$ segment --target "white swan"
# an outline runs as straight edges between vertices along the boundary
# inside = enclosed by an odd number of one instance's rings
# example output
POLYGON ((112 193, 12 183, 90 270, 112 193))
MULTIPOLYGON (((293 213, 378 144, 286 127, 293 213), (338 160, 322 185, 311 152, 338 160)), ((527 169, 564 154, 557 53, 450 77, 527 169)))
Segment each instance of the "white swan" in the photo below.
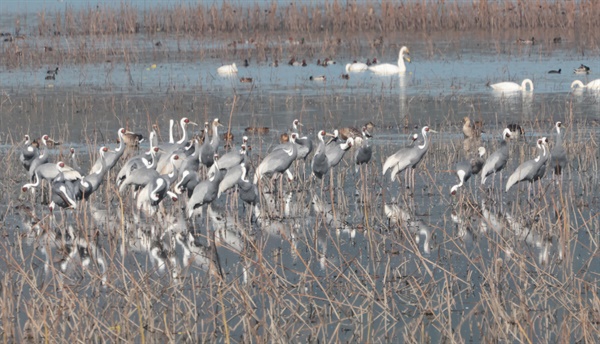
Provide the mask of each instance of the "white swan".
POLYGON ((596 79, 596 80, 591 81, 587 84, 583 84, 580 80, 576 80, 571 84, 571 88, 574 89, 578 87, 581 88, 585 88, 593 90, 600 90, 600 79, 596 79))
POLYGON ((218 68, 217 71, 218 74, 227 75, 229 75, 237 73, 238 71, 235 63, 234 63, 230 65, 225 65, 218 68))
POLYGON ((379 64, 372 66, 368 67, 369 70, 377 74, 393 74, 402 73, 406 71, 406 67, 404 61, 410 62, 409 49, 404 45, 399 52, 399 57, 397 66, 389 63, 383 64, 379 64))
POLYGON ((348 63, 345 68, 346 72, 362 72, 367 70, 369 66, 365 63, 359 62, 354 62, 352 63, 348 63))
POLYGON ((502 82, 494 84, 489 85, 493 90, 509 92, 520 91, 527 91, 527 85, 531 86, 530 87, 529 91, 533 91, 534 87, 532 82, 530 79, 526 79, 522 81, 521 85, 518 84, 514 82, 502 82))

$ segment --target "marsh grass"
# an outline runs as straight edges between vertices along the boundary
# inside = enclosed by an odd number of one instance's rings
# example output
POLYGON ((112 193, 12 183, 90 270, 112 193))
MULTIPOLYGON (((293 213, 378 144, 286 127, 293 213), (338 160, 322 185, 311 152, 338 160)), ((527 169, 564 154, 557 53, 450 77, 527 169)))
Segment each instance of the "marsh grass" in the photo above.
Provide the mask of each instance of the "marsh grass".
MULTIPOLYGON (((80 210, 50 215, 38 199, 18 193, 24 172, 18 161, 17 135, 29 126, 14 128, 5 139, 11 147, 0 158, 6 169, 1 186, 3 204, 1 248, 0 332, 6 341, 136 341, 143 342, 228 340, 233 342, 314 341, 405 341, 416 342, 442 340, 463 342, 475 337, 482 341, 593 341, 599 336, 598 267, 599 220, 592 209, 597 206, 598 147, 592 123, 570 118, 567 104, 565 147, 572 158, 560 185, 546 177, 540 190, 529 203, 525 185, 519 185, 508 194, 480 189, 477 177, 455 198, 448 195, 449 186, 456 181, 450 166, 465 155, 456 112, 439 118, 429 125, 440 131, 418 169, 415 190, 407 190, 396 182, 392 184, 380 174, 381 161, 404 143, 389 136, 410 135, 403 122, 386 123, 385 115, 374 112, 379 119, 375 155, 364 180, 354 173, 350 158, 340 165, 334 181, 335 219, 326 214, 301 211, 280 221, 282 198, 276 198, 272 221, 257 228, 248 221, 247 213, 224 212, 231 227, 217 228, 203 220, 194 222, 199 241, 210 248, 206 265, 185 265, 180 247, 173 249, 163 240, 163 251, 177 262, 158 266, 147 252, 136 250, 133 244, 151 230, 166 231, 168 221, 152 218, 134 223, 131 197, 116 198, 112 179, 80 210), (106 272, 94 261, 85 267, 81 257, 75 257, 66 272, 59 267, 69 249, 65 241, 48 233, 65 232, 70 223, 83 241, 98 245, 106 261, 106 272), (398 204, 431 229, 431 254, 424 254, 424 236, 417 241, 407 222, 391 226, 380 208, 394 196, 398 204), (94 221, 90 205, 105 204, 113 215, 94 221), (362 191, 362 203, 354 198, 355 187, 362 191), (356 228, 356 238, 350 238, 346 230, 356 228), (452 221, 451 212, 459 218, 459 225, 452 221), (41 228, 37 235, 28 228, 41 228)), ((66 108, 66 126, 47 129, 62 140, 80 141, 88 152, 116 137, 106 124, 75 123, 82 116, 105 113, 110 120, 135 108, 147 109, 140 116, 121 117, 122 123, 138 129, 165 123, 173 111, 201 110, 193 119, 198 122, 214 118, 214 104, 200 96, 175 93, 168 97, 152 99, 111 95, 106 98, 67 95, 63 98, 14 97, 3 105, 3 111, 48 114, 66 108)), ((337 102, 326 98, 321 105, 328 117, 303 112, 303 121, 310 126, 340 126, 334 113, 341 111, 337 102)), ((319 193, 310 180, 283 188, 295 188, 294 199, 300 209, 310 209, 314 192, 328 203, 330 192, 319 193)), ((263 102, 263 95, 256 100, 238 98, 223 100, 221 113, 235 123, 242 107, 262 112, 253 102, 263 102)), ((532 120, 521 123, 532 131, 549 133, 554 119, 550 112, 541 111, 532 120)), ((253 137, 254 166, 279 134, 253 137)), ((525 156, 515 155, 506 169, 511 172, 522 159, 531 159, 533 152, 528 141, 510 143, 525 156)), ((355 111, 389 108, 390 98, 375 95, 372 104, 354 103, 355 111)), ((292 97, 283 106, 302 109, 315 99, 292 97)), ((499 142, 494 136, 482 143, 492 152, 499 142)), ((437 111, 445 111, 449 99, 439 98, 437 111)), ((178 205, 166 202, 165 213, 178 212, 178 205)), ((501 124, 489 121, 487 131, 498 132, 501 124)), ((258 116, 250 115, 245 123, 264 124, 258 116)), ((191 222, 178 230, 189 231, 191 222)))
MULTIPOLYGON (((230 56, 231 52, 243 55, 242 59, 250 57, 259 62, 277 59, 281 62, 301 53, 305 57, 328 56, 334 59, 340 49, 347 49, 355 54, 359 49, 369 49, 372 53, 384 54, 389 49, 397 50, 399 42, 406 42, 408 37, 426 41, 440 33, 448 34, 454 32, 459 37, 465 33, 484 36, 495 41, 498 53, 507 49, 497 38, 513 42, 520 37, 536 37, 536 41, 547 46, 544 50, 551 50, 556 37, 578 44, 577 49, 581 54, 598 49, 596 19, 600 13, 600 5, 594 1, 556 1, 544 0, 531 2, 513 1, 506 2, 480 1, 473 3, 459 1, 439 2, 411 2, 398 4, 393 2, 342 2, 335 0, 322 5, 273 4, 241 6, 230 4, 160 6, 142 9, 126 4, 118 6, 97 6, 78 9, 69 6, 63 11, 54 13, 40 12, 32 21, 23 21, 17 16, 12 32, 15 36, 25 34, 24 38, 3 43, 4 65, 8 68, 23 66, 58 65, 111 61, 138 62, 146 52, 152 52, 153 58, 172 58, 174 54, 190 59, 203 59, 207 56, 230 56)), ((526 50, 528 46, 517 45, 515 49, 526 50)), ((440 53, 430 43, 431 53, 440 53)))

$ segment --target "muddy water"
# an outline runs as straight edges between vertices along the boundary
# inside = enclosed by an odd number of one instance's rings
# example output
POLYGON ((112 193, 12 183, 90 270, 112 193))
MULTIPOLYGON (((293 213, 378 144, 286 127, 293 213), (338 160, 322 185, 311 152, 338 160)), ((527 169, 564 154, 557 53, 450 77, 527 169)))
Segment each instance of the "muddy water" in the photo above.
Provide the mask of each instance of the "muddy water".
MULTIPOLYGON (((561 334, 560 322, 570 314, 559 297, 539 295, 536 287, 553 293, 551 276, 562 282, 571 278, 576 271, 584 282, 600 272, 597 256, 598 228, 598 133, 599 96, 593 92, 570 92, 573 79, 592 80, 594 74, 578 77, 570 72, 582 62, 568 47, 545 56, 537 46, 517 48, 517 55, 500 54, 477 48, 486 42, 468 42, 432 56, 424 43, 409 40, 412 62, 403 76, 378 76, 368 73, 351 73, 349 80, 342 79, 345 63, 370 57, 341 52, 334 57, 337 63, 324 69, 311 60, 307 67, 290 67, 283 60, 277 69, 262 61, 243 68, 243 59, 155 59, 146 55, 139 64, 114 62, 62 66, 55 80, 45 80, 46 68, 2 70, 0 131, 3 153, 2 202, 4 248, 23 242, 24 259, 16 258, 39 276, 38 286, 53 283, 64 275, 66 286, 81 286, 80 296, 96 296, 104 306, 125 286, 122 271, 168 284, 172 282, 184 297, 197 294, 196 307, 211 299, 210 292, 198 292, 187 277, 209 280, 211 259, 196 253, 191 264, 182 245, 166 236, 158 240, 150 231, 177 233, 196 232, 199 242, 208 247, 213 234, 224 279, 231 284, 245 285, 254 303, 271 305, 256 308, 256 319, 273 316, 275 301, 263 299, 266 266, 274 284, 285 291, 278 300, 316 307, 300 317, 287 308, 279 310, 281 319, 293 319, 281 326, 288 335, 307 341, 318 330, 321 337, 365 341, 373 336, 395 342, 413 332, 416 323, 433 342, 449 337, 485 340, 514 329, 516 323, 530 316, 530 335, 543 341, 555 340, 561 334), (350 156, 335 170, 334 211, 321 212, 314 207, 328 208, 331 192, 304 176, 275 195, 264 194, 262 207, 273 219, 251 225, 241 207, 229 205, 233 195, 224 196, 213 205, 220 215, 181 224, 179 209, 183 202, 163 201, 168 218, 135 222, 128 199, 124 198, 128 240, 122 239, 117 222, 120 205, 111 188, 102 188, 85 209, 57 214, 55 222, 49 220, 47 206, 19 189, 27 180, 19 161, 17 143, 24 134, 49 134, 64 144, 50 151, 54 162, 71 145, 78 150, 85 170, 100 144, 114 145, 117 128, 124 127, 146 135, 153 124, 160 125, 162 141, 166 138, 168 120, 185 116, 199 123, 218 117, 239 144, 247 126, 270 127, 268 135, 250 135, 254 167, 297 117, 303 122, 303 133, 315 138, 314 132, 374 122, 374 157, 364 180, 356 173, 350 156), (526 185, 506 193, 500 189, 479 188, 480 178, 470 181, 458 196, 449 196, 449 189, 456 181, 452 166, 480 144, 494 152, 504 125, 518 122, 525 130, 525 138, 511 143, 511 155, 502 184, 519 163, 534 157, 534 140, 545 135, 554 143, 553 125, 557 119, 566 124, 565 142, 571 161, 561 184, 544 177, 542 193, 529 198, 526 185), (47 228, 64 230, 70 223, 83 232, 99 232, 98 246, 108 267, 82 268, 84 258, 77 263, 45 265, 39 237, 29 232, 31 218, 15 206, 29 205, 47 228), (417 169, 415 190, 409 190, 381 175, 382 162, 425 124, 438 131, 426 156, 417 169), (491 91, 486 82, 519 81, 530 77, 536 86, 533 93, 504 94, 491 91), (465 143, 461 129, 464 115, 485 123, 481 142, 465 143), (494 323, 479 322, 479 317, 494 319, 498 310, 497 302, 504 305, 508 330, 494 323), (410 219, 391 224, 384 212, 385 204, 396 206, 400 218, 405 210, 410 219), (240 71, 233 77, 218 76, 216 67, 235 61, 240 71), (168 261, 159 261, 152 255, 148 242, 157 242, 168 261), (310 81, 309 76, 326 75, 326 81, 310 81), (547 74, 547 70, 563 68, 563 74, 547 74), (240 76, 252 78, 252 83, 239 83, 240 76), (528 307, 507 306, 522 300, 528 307), (551 316, 557 321, 549 325, 543 320, 551 316), (109 284, 98 288, 103 275, 109 284)), ((0 261, 3 277, 17 274, 10 261, 0 261)), ((398 54, 390 49, 377 58, 382 62, 395 61, 398 54)), ((204 335, 218 330, 196 323, 192 331, 204 335)), ((600 68, 599 57, 585 58, 594 71, 600 68)), ((232 322, 241 320, 233 307, 226 311, 232 322)), ((203 320, 212 319, 209 309, 197 312, 203 320)), ((23 324, 28 318, 21 306, 17 318, 23 324)), ((232 333, 240 337, 248 330, 240 325, 232 333)), ((168 295, 159 296, 166 302, 174 302, 168 295)), ((26 290, 25 303, 34 293, 26 290)))

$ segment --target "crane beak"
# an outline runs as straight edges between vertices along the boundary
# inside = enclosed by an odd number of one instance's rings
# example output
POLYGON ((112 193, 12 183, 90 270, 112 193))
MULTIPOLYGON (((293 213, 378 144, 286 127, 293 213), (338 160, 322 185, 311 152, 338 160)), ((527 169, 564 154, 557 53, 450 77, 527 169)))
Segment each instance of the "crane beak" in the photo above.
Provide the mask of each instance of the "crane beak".
POLYGON ((198 125, 198 124, 194 122, 190 121, 186 124, 191 125, 199 126, 198 125))
POLYGON ((430 128, 429 131, 431 133, 437 133, 439 132, 430 128))

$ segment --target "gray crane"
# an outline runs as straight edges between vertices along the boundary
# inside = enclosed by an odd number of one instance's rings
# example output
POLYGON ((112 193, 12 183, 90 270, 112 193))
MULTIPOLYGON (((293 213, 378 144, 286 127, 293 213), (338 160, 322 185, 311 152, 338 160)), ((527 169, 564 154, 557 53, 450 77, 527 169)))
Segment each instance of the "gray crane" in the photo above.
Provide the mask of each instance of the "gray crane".
POLYGON ((150 216, 154 215, 158 209, 159 203, 168 195, 174 203, 178 200, 177 195, 169 191, 170 184, 166 176, 160 176, 153 179, 147 184, 143 188, 138 195, 136 203, 137 208, 150 216))
POLYGON ((51 204, 50 202, 49 207, 50 211, 53 211, 56 206, 63 208, 75 208, 77 204, 77 200, 81 198, 81 194, 77 186, 77 182, 65 179, 63 172, 59 174, 52 183, 51 204))
POLYGON ((83 178, 79 183, 79 188, 84 199, 88 199, 91 194, 97 190, 103 181, 103 179, 108 170, 105 160, 105 154, 109 151, 107 147, 104 146, 99 149, 99 159, 101 168, 98 171, 91 173, 83 178))
POLYGON ((272 175, 275 173, 286 173, 290 181, 293 180, 293 176, 288 169, 296 158, 297 156, 297 147, 296 143, 297 133, 291 133, 290 142, 281 144, 265 157, 256 169, 254 177, 254 184, 257 184, 262 177, 272 175))
POLYGON ((196 123, 189 120, 189 119, 185 117, 180 120, 180 124, 182 131, 182 135, 181 139, 173 144, 162 144, 161 150, 164 152, 158 160, 156 168, 158 171, 162 171, 165 166, 169 163, 171 155, 179 149, 183 149, 188 142, 187 125, 197 125, 196 123))
POLYGON ((313 149, 313 142, 309 137, 305 136, 300 137, 298 126, 304 125, 297 119, 295 119, 292 124, 294 131, 298 135, 296 141, 299 145, 298 149, 297 160, 302 159, 306 162, 306 159, 313 149))
MULTIPOLYGON (((243 172, 241 164, 239 164, 229 168, 223 178, 219 185, 217 198, 220 198, 221 194, 236 186, 241 177, 243 172)), ((219 161, 220 163, 220 158, 219 161)))
POLYGON ((324 137, 331 134, 326 133, 325 130, 321 130, 318 134, 319 144, 316 151, 311 164, 312 169, 313 173, 317 178, 322 179, 325 174, 327 174, 330 168, 329 161, 325 153, 326 148, 324 140, 324 137))
POLYGON ((201 152, 200 153, 200 162, 208 168, 209 168, 213 165, 215 152, 214 149, 210 143, 209 137, 208 135, 209 123, 205 121, 204 128, 204 139, 203 143, 200 148, 201 152))
MULTIPOLYGON (((125 150, 125 141, 124 136, 126 132, 125 128, 120 128, 117 132, 119 140, 119 146, 113 151, 109 151, 105 153, 104 157, 104 161, 106 165, 104 169, 108 170, 112 169, 123 155, 125 150)), ((95 173, 102 169, 101 163, 101 159, 97 159, 90 171, 90 175, 91 174, 95 173)))
POLYGON ((228 170, 233 167, 237 166, 245 160, 246 154, 246 144, 242 144, 242 145, 239 151, 233 150, 225 154, 219 158, 219 168, 228 170))
POLYGON ((428 133, 436 133, 436 131, 425 125, 422 129, 423 144, 415 146, 402 148, 394 154, 387 158, 383 166, 383 176, 391 168, 390 180, 393 182, 396 175, 407 168, 412 167, 413 178, 411 178, 413 187, 414 187, 414 170, 422 159, 429 148, 430 142, 430 138, 428 137, 428 133))
POLYGON ((156 155, 159 151, 159 147, 154 147, 147 152, 133 157, 126 162, 118 173, 116 182, 119 187, 127 177, 134 171, 140 168, 154 168, 151 166, 155 166, 157 160, 156 155), (149 157, 152 160, 148 160, 149 157))
POLYGON ((214 153, 218 153, 218 149, 220 141, 220 138, 218 134, 218 127, 223 126, 220 122, 218 118, 215 118, 212 123, 212 135, 211 139, 210 144, 214 152, 214 153))
POLYGON ((206 180, 201 181, 194 189, 192 195, 188 201, 186 209, 187 218, 192 218, 198 211, 201 216, 202 214, 202 206, 212 203, 217 198, 219 185, 224 176, 224 171, 219 169, 218 160, 215 160, 214 167, 214 173, 206 180))
POLYGON ((69 148, 70 154, 71 167, 76 170, 82 175, 84 174, 83 170, 81 168, 78 163, 76 156, 76 150, 72 147, 69 148))
POLYGON ((38 150, 34 157, 29 166, 28 175, 30 180, 33 180, 34 173, 38 166, 48 163, 49 157, 46 151, 48 135, 42 135, 42 148, 38 147, 38 150))
POLYGON ((457 191, 463 184, 469 180, 471 176, 476 175, 481 171, 485 162, 483 158, 487 150, 483 147, 478 147, 478 156, 466 161, 459 162, 456 166, 456 172, 459 182, 459 184, 452 186, 450 191, 451 195, 455 195, 457 191))
POLYGON ((243 162, 240 166, 242 173, 238 181, 238 185, 240 198, 246 203, 251 205, 255 205, 259 203, 260 199, 259 198, 259 194, 257 186, 246 179, 247 177, 247 171, 246 167, 243 162))
POLYGON ((187 170, 188 171, 198 171, 200 166, 200 145, 198 139, 193 139, 194 145, 194 153, 186 157, 185 158, 179 168, 179 172, 180 174, 187 170))
POLYGON ((355 173, 357 173, 359 169, 360 165, 368 164, 372 157, 373 151, 372 147, 369 143, 369 140, 372 136, 367 130, 366 126, 362 126, 362 142, 360 146, 356 150, 354 155, 355 165, 355 173))
POLYGON ((509 178, 506 185, 506 193, 514 185, 522 181, 529 181, 530 183, 529 187, 531 188, 531 183, 542 178, 545 172, 545 166, 549 157, 549 153, 547 148, 548 144, 546 137, 537 140, 537 145, 539 153, 538 157, 534 159, 526 161, 517 167, 517 168, 509 178))
POLYGON ((556 141, 551 152, 551 156, 550 165, 554 170, 554 175, 562 175, 562 169, 566 166, 567 162, 567 158, 565 150, 563 144, 563 140, 561 132, 562 123, 558 120, 555 125, 557 133, 556 137, 556 141))
POLYGON ((27 172, 30 170, 30 166, 35 157, 39 155, 38 148, 33 145, 29 135, 24 136, 23 146, 19 158, 27 172))
POLYGON ((175 193, 182 194, 186 189, 187 191, 188 197, 192 197, 191 196, 195 187, 199 184, 200 180, 197 172, 189 170, 184 170, 181 175, 181 179, 175 186, 175 193))
POLYGON ((502 136, 503 140, 502 141, 499 149, 489 156, 484 165, 481 172, 481 185, 485 184, 485 182, 488 176, 502 171, 506 164, 508 160, 509 156, 509 152, 508 141, 511 137, 511 128, 504 128, 502 136))
POLYGON ((336 143, 339 138, 339 134, 338 130, 334 130, 334 137, 330 143, 325 146, 325 154, 328 160, 330 168, 332 168, 338 165, 342 159, 346 152, 348 150, 352 147, 354 143, 354 139, 352 137, 348 137, 346 141, 342 143, 336 143))

